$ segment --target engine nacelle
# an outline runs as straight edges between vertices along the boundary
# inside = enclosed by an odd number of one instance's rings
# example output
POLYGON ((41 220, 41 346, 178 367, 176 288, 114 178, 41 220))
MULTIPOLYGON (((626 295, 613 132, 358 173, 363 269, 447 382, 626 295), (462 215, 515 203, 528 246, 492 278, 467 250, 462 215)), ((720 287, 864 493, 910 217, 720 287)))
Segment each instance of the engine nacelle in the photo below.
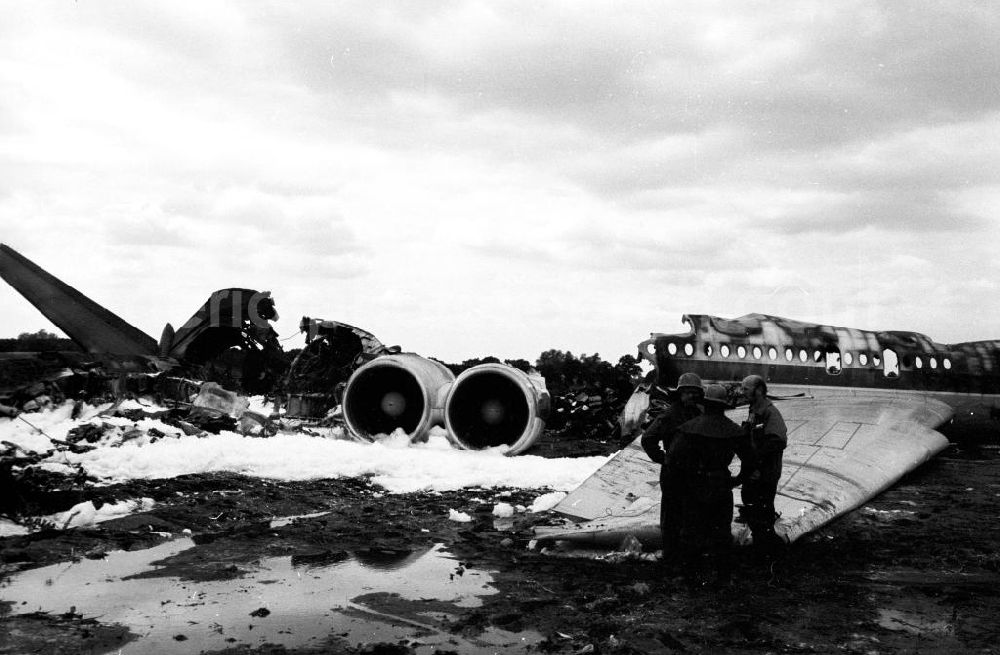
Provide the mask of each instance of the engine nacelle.
POLYGON ((544 379, 538 375, 530 375, 508 365, 490 363, 479 365, 462 372, 451 386, 446 398, 444 416, 449 439, 454 446, 463 449, 479 449, 502 445, 512 446, 506 455, 516 455, 528 449, 542 433, 551 403, 544 379))
POLYGON ((431 426, 444 424, 444 399, 455 376, 447 367, 437 362, 412 353, 401 353, 380 356, 357 369, 351 376, 344 391, 342 401, 343 414, 348 428, 356 437, 371 441, 376 434, 389 434, 401 427, 410 437, 411 441, 425 440, 431 426))

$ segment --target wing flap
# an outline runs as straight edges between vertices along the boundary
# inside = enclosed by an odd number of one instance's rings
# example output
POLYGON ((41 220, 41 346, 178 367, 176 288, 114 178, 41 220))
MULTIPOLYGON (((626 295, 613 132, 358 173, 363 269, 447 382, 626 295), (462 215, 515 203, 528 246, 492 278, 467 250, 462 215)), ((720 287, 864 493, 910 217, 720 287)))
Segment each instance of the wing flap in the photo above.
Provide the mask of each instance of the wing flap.
MULTIPOLYGON (((775 528, 790 542, 859 506, 947 447, 947 439, 934 429, 950 419, 953 411, 945 403, 924 397, 877 393, 825 398, 788 399, 775 402, 791 429, 783 463, 783 472, 775 505, 780 517, 775 528)), ((628 530, 648 545, 658 542, 659 466, 649 461, 636 440, 606 463, 554 508, 556 512, 589 522, 563 528, 543 528, 535 532, 540 540, 564 539, 601 543, 617 543, 628 530)), ((744 525, 734 522, 734 535, 740 543, 750 538, 744 525)), ((731 410, 730 418, 739 421, 745 417, 746 409, 731 410)), ((732 467, 734 472, 740 467, 737 460, 732 467)), ((738 489, 734 501, 740 502, 738 489)))
POLYGON ((650 460, 639 444, 641 436, 637 438, 614 456, 552 509, 557 512, 576 519, 592 519, 620 514, 641 498, 659 499, 659 465, 650 460))

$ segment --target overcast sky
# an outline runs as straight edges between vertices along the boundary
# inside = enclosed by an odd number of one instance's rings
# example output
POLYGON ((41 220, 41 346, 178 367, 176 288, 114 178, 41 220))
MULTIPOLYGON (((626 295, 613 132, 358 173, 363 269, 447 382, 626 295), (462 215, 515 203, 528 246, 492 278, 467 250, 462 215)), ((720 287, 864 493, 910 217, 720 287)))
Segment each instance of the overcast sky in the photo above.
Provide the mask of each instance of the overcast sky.
MULTIPOLYGON (((706 313, 730 318, 754 311, 850 328, 917 330, 942 343, 1000 337, 1000 220, 1000 6, 990 2, 509 2, 77 2, 5 3, 0 24, 0 240, 158 339, 165 321, 180 326, 215 289, 234 286, 271 290, 282 318, 275 326, 288 347, 298 347, 297 324, 303 315, 351 323, 371 331, 385 343, 451 361, 487 354, 532 359, 549 347, 616 360, 653 332, 680 332, 682 313, 706 313)), ((0 286, 0 337, 53 326, 5 283, 0 286)))

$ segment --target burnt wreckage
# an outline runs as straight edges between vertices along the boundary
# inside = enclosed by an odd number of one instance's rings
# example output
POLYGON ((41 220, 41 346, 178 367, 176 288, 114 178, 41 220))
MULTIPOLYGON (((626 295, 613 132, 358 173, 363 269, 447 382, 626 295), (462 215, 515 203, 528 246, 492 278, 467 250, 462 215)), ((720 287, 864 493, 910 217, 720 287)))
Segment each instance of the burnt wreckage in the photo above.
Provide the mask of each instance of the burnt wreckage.
POLYGON ((283 392, 288 398, 287 415, 302 417, 319 417, 340 403, 347 381, 356 369, 379 356, 401 352, 398 346, 387 347, 368 331, 343 323, 303 317, 300 323, 300 332, 304 333, 306 342, 302 349, 295 355, 283 380, 283 392))
POLYGON ((385 346, 369 332, 347 324, 304 317, 299 327, 306 335, 306 345, 292 362, 285 380, 289 416, 316 417, 335 407, 351 435, 363 441, 401 429, 414 441, 426 440, 434 427, 444 427, 449 442, 458 449, 477 449, 506 445, 508 455, 520 454, 530 448, 542 434, 550 406, 550 397, 543 378, 504 364, 488 363, 469 368, 457 376, 443 363, 414 353, 402 352, 398 346, 385 346))
MULTIPOLYGON (((643 452, 637 436, 659 400, 687 372, 697 373, 705 383, 718 382, 729 388, 732 399, 744 376, 757 373, 767 381, 768 395, 783 416, 789 432, 775 506, 780 516, 774 527, 789 543, 865 502, 947 447, 950 440, 942 433, 982 438, 997 435, 996 415, 1000 406, 1000 340, 990 340, 944 345, 916 332, 866 330, 813 324, 761 314, 751 314, 735 319, 693 314, 682 317, 690 331, 679 334, 655 334, 639 344, 639 355, 655 367, 654 379, 636 389, 620 416, 621 432, 636 438, 554 508, 575 521, 560 527, 538 529, 539 540, 615 543, 632 534, 648 545, 659 544, 659 467, 643 452)), ((750 537, 737 512, 733 524, 734 538, 743 543, 750 537)), ((737 423, 747 418, 746 407, 726 412, 737 423)), ((742 502, 736 490, 736 507, 742 502)))
POLYGON ((503 364, 482 364, 455 375, 443 363, 382 344, 370 333, 346 324, 304 317, 300 325, 307 341, 290 366, 270 322, 278 319, 271 293, 235 288, 216 291, 186 323, 176 331, 167 323, 159 342, 50 274, 6 245, 0 245, 0 275, 84 350, 62 360, 65 366, 45 373, 48 381, 75 379, 98 377, 108 382, 114 395, 155 391, 190 401, 201 384, 190 380, 211 381, 247 394, 279 393, 292 416, 319 418, 340 404, 344 424, 355 439, 371 441, 378 435, 402 429, 412 441, 425 440, 434 426, 444 427, 449 441, 457 448, 474 449, 505 445, 509 456, 528 450, 543 432, 551 401, 543 378, 503 364))
POLYGON ((71 371, 111 375, 169 372, 224 383, 250 393, 259 393, 273 384, 275 367, 284 365, 276 334, 269 322, 278 317, 269 292, 233 288, 215 291, 205 303, 176 333, 168 322, 159 342, 5 245, 0 245, 0 275, 81 348, 82 353, 60 353, 68 366, 57 374, 66 379, 71 371))
POLYGON ((183 363, 191 376, 201 379, 217 381, 224 386, 235 387, 246 393, 255 394, 267 393, 272 389, 285 365, 282 348, 270 323, 279 317, 269 292, 260 292, 248 289, 231 288, 214 292, 200 309, 175 333, 169 322, 165 327, 160 342, 160 354, 183 363))

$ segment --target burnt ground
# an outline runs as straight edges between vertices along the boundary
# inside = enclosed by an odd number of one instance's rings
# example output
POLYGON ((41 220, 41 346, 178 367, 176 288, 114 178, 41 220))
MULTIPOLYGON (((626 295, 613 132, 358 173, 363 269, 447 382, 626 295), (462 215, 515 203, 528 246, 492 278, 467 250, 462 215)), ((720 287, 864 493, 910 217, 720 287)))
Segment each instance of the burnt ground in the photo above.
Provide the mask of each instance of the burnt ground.
MULTIPOLYGON (((152 511, 104 523, 96 528, 65 531, 44 530, 25 536, 0 539, 2 575, 76 558, 100 558, 108 551, 145 549, 189 528, 197 546, 169 559, 161 573, 196 582, 239 576, 263 556, 292 556, 302 561, 334 560, 346 553, 395 554, 418 551, 440 542, 465 566, 489 570, 500 593, 484 597, 482 607, 448 609, 454 617, 444 628, 457 635, 473 636, 492 626, 513 632, 533 629, 545 637, 528 651, 560 653, 784 653, 995 653, 1000 645, 1000 459, 952 448, 858 511, 796 543, 776 561, 759 561, 746 549, 739 549, 733 585, 722 588, 703 586, 645 559, 605 561, 557 557, 528 549, 532 525, 549 520, 546 516, 518 514, 511 530, 498 530, 491 512, 496 501, 527 505, 544 490, 485 490, 387 495, 364 479, 288 483, 225 475, 203 475, 86 489, 85 498, 110 501, 151 496, 157 503, 152 511), (271 529, 270 518, 323 512, 327 514, 271 529), (473 516, 468 524, 447 520, 452 507, 473 516)), ((67 598, 67 614, 18 614, 15 606, 0 607, 0 653, 111 653, 134 637, 122 626, 103 624, 67 598)), ((226 653, 407 652, 407 644, 345 644, 332 638, 322 650, 234 644, 226 653)), ((594 444, 575 444, 570 448, 592 452, 594 444)), ((549 455, 565 450, 549 444, 549 455)))

